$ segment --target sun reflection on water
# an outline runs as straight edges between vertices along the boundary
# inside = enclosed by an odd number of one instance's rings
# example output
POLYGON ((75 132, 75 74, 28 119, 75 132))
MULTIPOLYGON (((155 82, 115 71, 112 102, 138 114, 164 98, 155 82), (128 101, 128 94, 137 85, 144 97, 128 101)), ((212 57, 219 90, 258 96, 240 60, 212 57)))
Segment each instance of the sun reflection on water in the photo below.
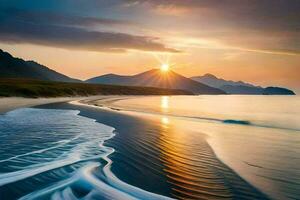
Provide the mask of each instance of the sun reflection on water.
POLYGON ((161 119, 161 123, 164 125, 168 125, 170 122, 169 118, 167 117, 162 117, 161 119))
POLYGON ((167 112, 169 108, 169 96, 162 96, 161 98, 161 102, 160 106, 163 112, 167 112))

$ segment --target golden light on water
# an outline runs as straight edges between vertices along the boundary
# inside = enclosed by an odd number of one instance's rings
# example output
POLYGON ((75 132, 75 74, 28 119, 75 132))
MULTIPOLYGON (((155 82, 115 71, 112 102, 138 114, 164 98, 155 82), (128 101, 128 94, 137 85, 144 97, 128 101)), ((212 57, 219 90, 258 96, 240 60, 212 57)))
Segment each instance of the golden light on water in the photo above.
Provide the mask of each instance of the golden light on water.
POLYGON ((160 107, 162 108, 162 111, 167 111, 169 107, 169 96, 162 96, 161 99, 161 103, 160 107))
MULTIPOLYGON (((168 112, 169 106, 169 96, 163 96, 162 95, 160 104, 161 110, 161 111, 165 113, 168 112)), ((169 118, 165 116, 164 115, 161 119, 161 121, 162 125, 166 125, 165 126, 169 124, 170 122, 169 118)))
POLYGON ((161 119, 161 123, 165 125, 167 125, 171 122, 170 121, 168 117, 162 117, 161 119))

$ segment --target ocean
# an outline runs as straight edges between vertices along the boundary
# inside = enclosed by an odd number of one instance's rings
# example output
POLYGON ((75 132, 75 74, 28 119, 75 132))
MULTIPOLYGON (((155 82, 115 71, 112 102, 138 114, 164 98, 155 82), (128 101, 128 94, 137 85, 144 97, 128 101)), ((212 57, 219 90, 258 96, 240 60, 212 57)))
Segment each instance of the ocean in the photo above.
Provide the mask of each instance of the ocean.
POLYGON ((300 199, 300 98, 296 96, 203 96, 121 97, 107 98, 91 102, 92 106, 64 103, 46 105, 33 108, 22 108, 0 115, 0 199, 172 199, 300 199))

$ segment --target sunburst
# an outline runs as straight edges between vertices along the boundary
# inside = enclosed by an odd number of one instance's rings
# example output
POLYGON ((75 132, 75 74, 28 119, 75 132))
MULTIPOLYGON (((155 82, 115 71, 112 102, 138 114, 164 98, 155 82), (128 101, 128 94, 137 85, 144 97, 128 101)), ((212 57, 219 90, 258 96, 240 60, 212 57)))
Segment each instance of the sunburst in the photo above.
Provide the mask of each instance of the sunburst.
POLYGON ((170 69, 170 65, 166 63, 164 64, 162 64, 160 68, 161 71, 164 72, 168 72, 170 69))
POLYGON ((161 72, 164 72, 165 73, 171 70, 172 66, 176 65, 174 63, 170 63, 171 55, 173 55, 169 53, 165 53, 161 54, 163 53, 156 54, 158 53, 154 53, 153 55, 159 63, 160 64, 160 68, 161 72))

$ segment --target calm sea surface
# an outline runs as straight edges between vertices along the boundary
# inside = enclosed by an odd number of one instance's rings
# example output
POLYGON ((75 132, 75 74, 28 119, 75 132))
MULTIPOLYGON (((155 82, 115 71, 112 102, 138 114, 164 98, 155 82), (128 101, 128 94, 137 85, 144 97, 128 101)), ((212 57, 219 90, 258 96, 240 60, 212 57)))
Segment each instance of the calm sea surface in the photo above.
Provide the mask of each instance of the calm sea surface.
MULTIPOLYGON (((181 141, 185 144, 189 144, 185 141, 189 133, 195 132, 207 135, 206 139, 216 154, 216 156, 246 180, 274 199, 300 199, 300 100, 299 96, 210 96, 184 97, 169 97, 147 97, 135 99, 128 99, 112 102, 113 107, 129 110, 160 115, 162 123, 170 127, 175 127, 183 132, 180 133, 181 141)), ((188 148, 188 145, 184 145, 181 150, 188 148)))
POLYGON ((94 105, 105 106, 111 109, 101 109, 93 107, 64 103, 41 106, 37 108, 22 108, 0 115, 0 199, 166 199, 170 198, 185 199, 300 199, 300 98, 295 96, 179 96, 165 97, 119 97, 93 102, 94 105))

